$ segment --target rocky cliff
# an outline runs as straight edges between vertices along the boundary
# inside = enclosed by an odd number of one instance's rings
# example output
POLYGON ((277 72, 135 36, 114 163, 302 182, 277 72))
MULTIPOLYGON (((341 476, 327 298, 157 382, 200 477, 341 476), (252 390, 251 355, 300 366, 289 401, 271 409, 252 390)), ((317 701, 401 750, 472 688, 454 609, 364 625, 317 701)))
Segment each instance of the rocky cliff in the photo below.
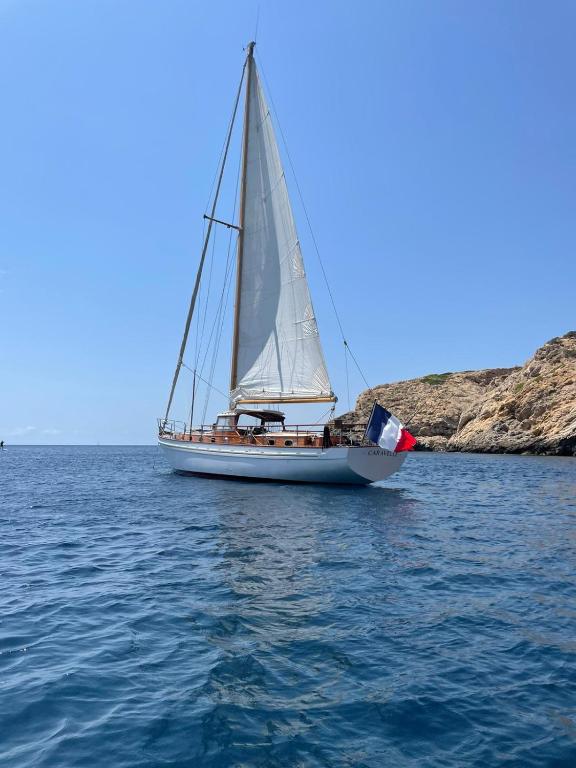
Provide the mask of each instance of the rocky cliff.
POLYGON ((576 455, 576 332, 571 332, 544 344, 524 366, 506 369, 492 369, 454 373, 433 374, 421 378, 378 386, 361 394, 352 413, 343 415, 344 420, 367 421, 375 399, 394 412, 417 438, 419 449, 436 450, 521 453, 525 452, 555 455, 576 455))

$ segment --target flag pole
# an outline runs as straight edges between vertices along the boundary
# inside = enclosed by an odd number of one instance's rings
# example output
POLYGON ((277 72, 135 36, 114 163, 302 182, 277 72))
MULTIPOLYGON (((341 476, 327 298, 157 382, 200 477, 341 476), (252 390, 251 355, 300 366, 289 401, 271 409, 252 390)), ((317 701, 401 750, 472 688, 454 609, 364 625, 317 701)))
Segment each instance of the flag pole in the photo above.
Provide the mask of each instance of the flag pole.
POLYGON ((367 439, 367 435, 374 413, 377 402, 378 401, 374 400, 372 409, 369 420, 368 420, 363 438, 363 442, 367 439))

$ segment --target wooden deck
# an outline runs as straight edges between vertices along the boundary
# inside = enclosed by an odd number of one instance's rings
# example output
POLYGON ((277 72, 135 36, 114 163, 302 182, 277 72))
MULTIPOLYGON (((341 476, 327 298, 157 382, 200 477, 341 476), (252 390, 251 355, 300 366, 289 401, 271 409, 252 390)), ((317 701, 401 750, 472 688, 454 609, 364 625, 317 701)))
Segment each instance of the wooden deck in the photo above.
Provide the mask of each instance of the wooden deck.
MULTIPOLYGON (((241 430, 214 431, 200 431, 185 432, 161 433, 161 438, 195 443, 236 444, 267 446, 300 447, 323 448, 323 435, 311 432, 296 432, 288 431, 266 432, 262 434, 256 434, 252 431, 239 429, 241 430)), ((331 437, 331 445, 336 445, 340 442, 331 437)))

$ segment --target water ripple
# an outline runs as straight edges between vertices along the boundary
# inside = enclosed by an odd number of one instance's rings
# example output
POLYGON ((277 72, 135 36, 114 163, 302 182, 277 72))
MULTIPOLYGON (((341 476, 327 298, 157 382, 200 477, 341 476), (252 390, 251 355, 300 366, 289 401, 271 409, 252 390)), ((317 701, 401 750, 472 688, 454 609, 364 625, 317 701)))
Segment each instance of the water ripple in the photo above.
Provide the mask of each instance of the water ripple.
POLYGON ((11 448, 0 455, 0 552, 3 589, 0 595, 0 765, 12 768, 113 765, 117 768, 344 766, 361 767, 576 766, 576 459, 416 454, 387 486, 355 489, 241 483, 178 477, 165 470, 152 448, 11 448))

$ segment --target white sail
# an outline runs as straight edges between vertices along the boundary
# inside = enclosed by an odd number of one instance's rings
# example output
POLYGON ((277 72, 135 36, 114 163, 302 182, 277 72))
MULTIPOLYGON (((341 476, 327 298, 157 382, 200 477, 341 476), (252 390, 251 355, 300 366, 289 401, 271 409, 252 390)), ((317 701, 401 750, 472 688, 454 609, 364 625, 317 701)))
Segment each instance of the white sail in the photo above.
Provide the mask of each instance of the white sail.
POLYGON ((254 63, 252 65, 247 110, 248 133, 245 148, 245 187, 242 254, 237 297, 237 321, 234 370, 236 374, 231 393, 232 402, 282 402, 316 400, 334 400, 324 360, 298 239, 270 114, 254 63))

